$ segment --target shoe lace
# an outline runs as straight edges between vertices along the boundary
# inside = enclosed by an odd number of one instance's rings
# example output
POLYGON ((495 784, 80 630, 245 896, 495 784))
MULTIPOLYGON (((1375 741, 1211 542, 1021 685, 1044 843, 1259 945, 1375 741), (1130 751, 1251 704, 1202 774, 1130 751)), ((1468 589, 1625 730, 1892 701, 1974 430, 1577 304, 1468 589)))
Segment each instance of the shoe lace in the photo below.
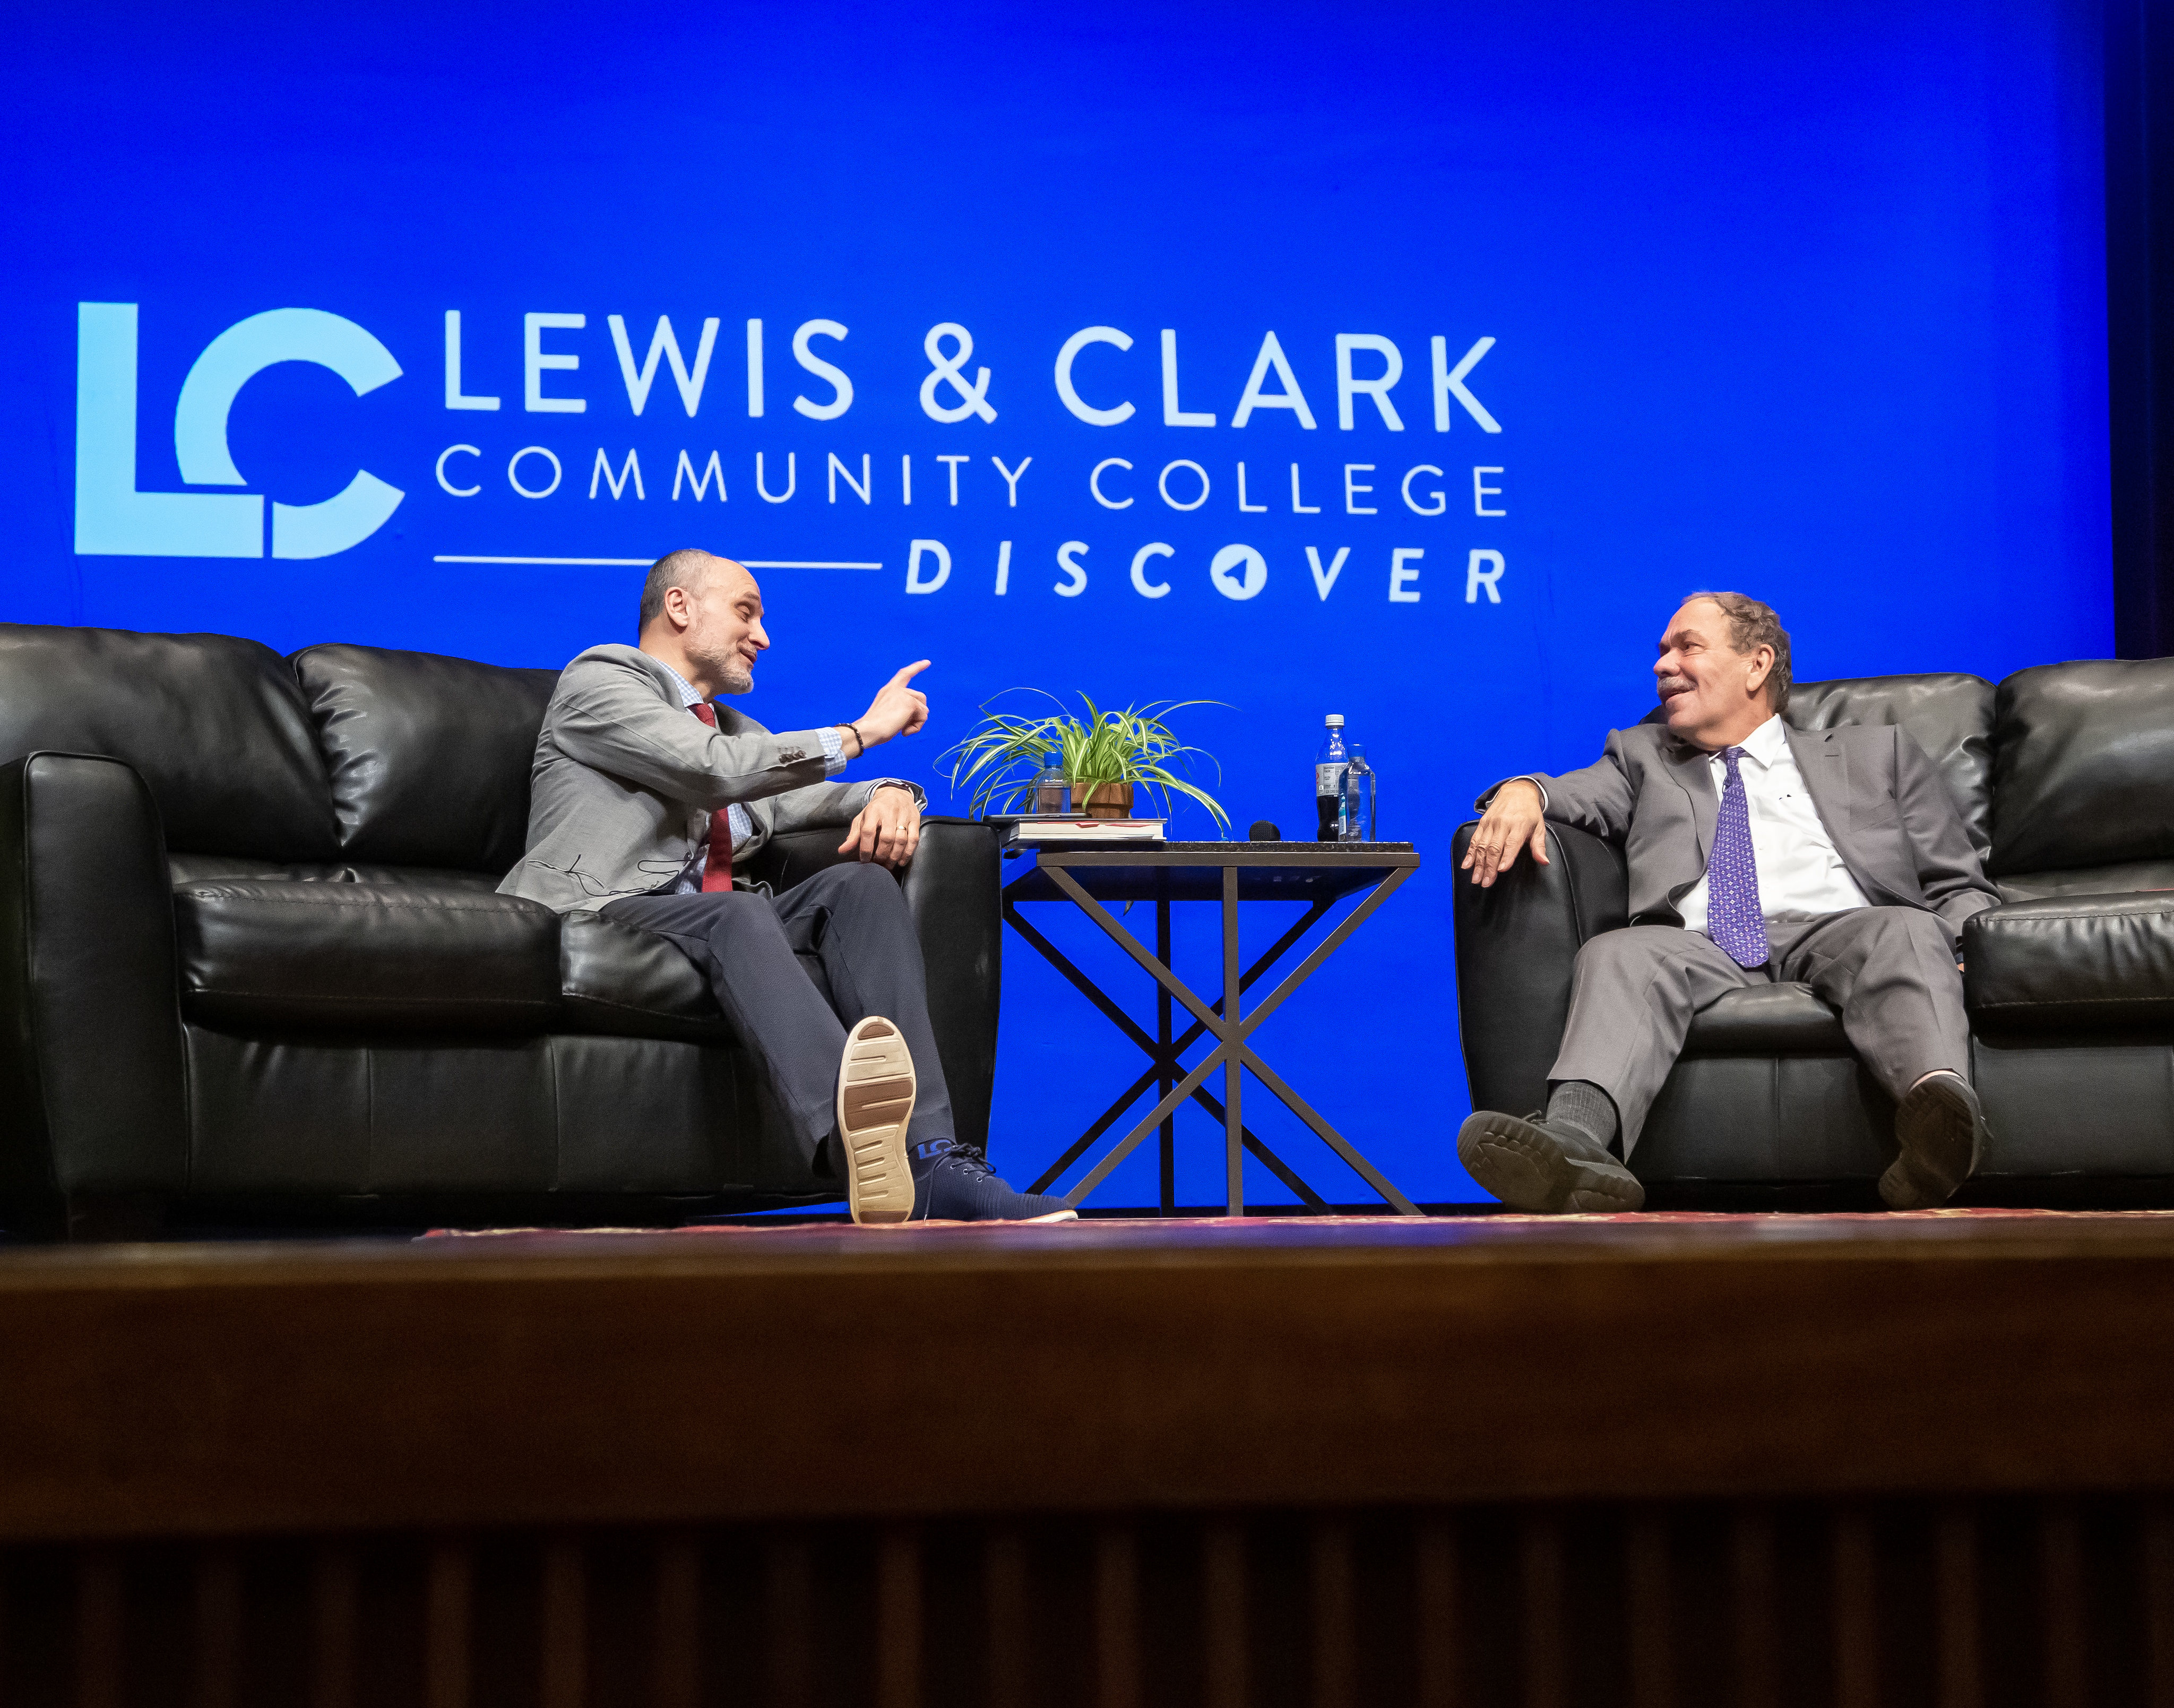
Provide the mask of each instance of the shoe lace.
POLYGON ((944 1159, 970 1177, 993 1177, 994 1171, 980 1149, 955 1140, 951 1149, 944 1159))

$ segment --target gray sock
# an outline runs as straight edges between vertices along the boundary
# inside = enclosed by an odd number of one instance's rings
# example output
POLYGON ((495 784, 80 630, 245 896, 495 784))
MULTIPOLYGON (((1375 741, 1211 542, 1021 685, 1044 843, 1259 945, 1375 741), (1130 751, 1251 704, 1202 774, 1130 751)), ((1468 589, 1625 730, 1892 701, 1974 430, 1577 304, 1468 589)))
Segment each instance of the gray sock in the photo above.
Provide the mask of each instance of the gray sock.
POLYGON ((1589 1082, 1574 1080, 1559 1083, 1552 1089, 1544 1118, 1549 1123, 1576 1128, 1605 1149, 1618 1132, 1618 1118, 1613 1101, 1603 1089, 1589 1082))

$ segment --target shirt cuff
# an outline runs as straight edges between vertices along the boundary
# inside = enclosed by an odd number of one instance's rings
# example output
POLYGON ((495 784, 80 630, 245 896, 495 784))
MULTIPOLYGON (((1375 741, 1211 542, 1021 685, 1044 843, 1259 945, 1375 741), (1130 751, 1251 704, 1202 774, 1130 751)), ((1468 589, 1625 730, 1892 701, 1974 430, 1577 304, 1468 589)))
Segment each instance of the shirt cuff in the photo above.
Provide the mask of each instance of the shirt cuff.
POLYGON ((826 776, 836 776, 844 770, 847 762, 842 749, 842 732, 837 727, 825 727, 817 732, 825 754, 826 776))

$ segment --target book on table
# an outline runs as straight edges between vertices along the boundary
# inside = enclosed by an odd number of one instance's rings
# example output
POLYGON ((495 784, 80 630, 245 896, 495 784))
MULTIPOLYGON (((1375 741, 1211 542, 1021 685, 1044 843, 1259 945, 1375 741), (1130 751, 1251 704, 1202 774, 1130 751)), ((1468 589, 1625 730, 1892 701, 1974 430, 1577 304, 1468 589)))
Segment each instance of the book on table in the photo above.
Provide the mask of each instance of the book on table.
POLYGON ((1012 829, 1011 841, 1014 846, 1029 846, 1075 843, 1154 844, 1164 842, 1165 820, 1139 819, 1040 818, 1019 820, 1012 829))

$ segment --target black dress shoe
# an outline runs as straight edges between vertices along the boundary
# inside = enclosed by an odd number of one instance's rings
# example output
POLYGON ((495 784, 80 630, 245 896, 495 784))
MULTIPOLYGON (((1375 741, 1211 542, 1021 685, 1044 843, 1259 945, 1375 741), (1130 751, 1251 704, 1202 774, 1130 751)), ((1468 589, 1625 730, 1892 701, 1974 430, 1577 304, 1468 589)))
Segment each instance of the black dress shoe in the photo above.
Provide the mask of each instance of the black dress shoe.
POLYGON ((1540 1111, 1524 1119, 1490 1111, 1472 1114, 1461 1128, 1457 1145, 1459 1161, 1480 1186, 1507 1206, 1530 1212, 1609 1213, 1639 1210, 1644 1203, 1643 1186, 1610 1152, 1578 1128, 1544 1124, 1540 1111))
POLYGON ((1880 1178, 1878 1189, 1884 1202, 1893 1210, 1931 1208, 1945 1203, 1981 1164, 1988 1132, 1975 1089, 1958 1076, 1943 1072, 1928 1077, 1910 1090, 1897 1106, 1894 1127, 1901 1152, 1880 1178))

